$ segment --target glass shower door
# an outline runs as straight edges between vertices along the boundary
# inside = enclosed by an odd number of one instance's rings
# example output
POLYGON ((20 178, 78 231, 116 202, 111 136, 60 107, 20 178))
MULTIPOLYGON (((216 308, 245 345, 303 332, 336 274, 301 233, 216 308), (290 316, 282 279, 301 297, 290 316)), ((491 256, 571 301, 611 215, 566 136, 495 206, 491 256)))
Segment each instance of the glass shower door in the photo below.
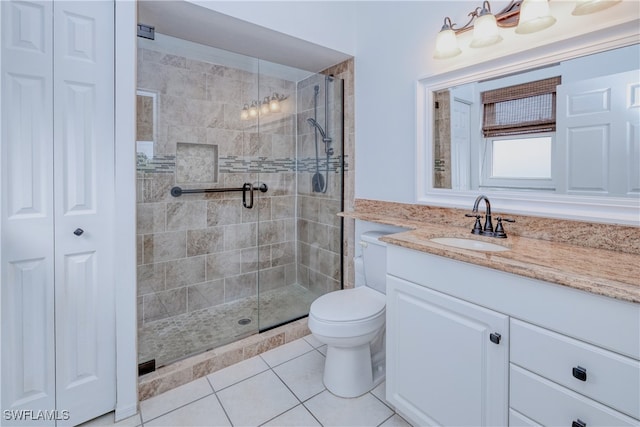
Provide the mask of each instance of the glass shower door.
POLYGON ((258 233, 260 268, 258 272, 258 307, 259 329, 263 331, 308 315, 310 305, 319 295, 342 288, 342 219, 336 215, 342 210, 343 187, 343 80, 297 70, 290 79, 275 79, 261 71, 260 82, 261 97, 266 101, 280 94, 281 99, 277 110, 265 112, 259 119, 261 144, 270 144, 259 159, 259 180, 269 185, 269 192, 260 195, 258 233))

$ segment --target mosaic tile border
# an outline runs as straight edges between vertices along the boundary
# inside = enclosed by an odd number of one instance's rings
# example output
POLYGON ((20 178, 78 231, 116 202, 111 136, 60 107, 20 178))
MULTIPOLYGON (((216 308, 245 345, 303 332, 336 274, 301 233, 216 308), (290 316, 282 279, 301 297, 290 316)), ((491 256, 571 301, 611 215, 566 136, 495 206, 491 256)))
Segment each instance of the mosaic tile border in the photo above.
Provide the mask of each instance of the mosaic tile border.
POLYGON ((176 155, 160 156, 155 156, 150 159, 143 153, 137 152, 137 171, 145 173, 175 173, 176 159, 176 155))
MULTIPOLYGON (((239 156, 221 156, 219 159, 219 173, 271 173, 294 172, 316 172, 316 161, 315 157, 304 158, 296 160, 291 158, 282 158, 270 159, 265 157, 251 158, 247 158, 239 156)), ((143 153, 138 153, 137 164, 137 171, 140 173, 175 173, 176 165, 176 156, 172 155, 164 156, 156 156, 149 160, 143 153)), ((329 161, 329 171, 333 173, 339 172, 342 167, 346 173, 348 170, 348 156, 333 156, 329 161)), ((326 170, 327 161, 326 157, 319 160, 319 167, 321 171, 326 170)))

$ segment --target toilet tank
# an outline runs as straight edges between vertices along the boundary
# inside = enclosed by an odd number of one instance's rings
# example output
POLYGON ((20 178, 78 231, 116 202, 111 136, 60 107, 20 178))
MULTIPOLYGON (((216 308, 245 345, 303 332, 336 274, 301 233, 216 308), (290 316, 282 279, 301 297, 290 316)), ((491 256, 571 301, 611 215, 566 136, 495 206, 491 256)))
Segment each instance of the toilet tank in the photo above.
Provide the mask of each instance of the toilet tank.
POLYGON ((386 244, 378 239, 381 237, 392 233, 388 232, 371 231, 362 233, 360 241, 362 248, 362 253, 364 272, 365 284, 369 287, 386 294, 386 244))

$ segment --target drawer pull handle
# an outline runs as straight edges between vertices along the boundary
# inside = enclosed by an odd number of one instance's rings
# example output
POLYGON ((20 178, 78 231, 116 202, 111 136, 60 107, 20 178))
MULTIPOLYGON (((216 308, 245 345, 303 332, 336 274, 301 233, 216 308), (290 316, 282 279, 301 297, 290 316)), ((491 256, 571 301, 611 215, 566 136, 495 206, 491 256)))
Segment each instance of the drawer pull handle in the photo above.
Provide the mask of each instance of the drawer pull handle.
POLYGON ((583 421, 579 419, 572 421, 572 427, 586 427, 587 424, 583 421))
POLYGON ((490 341, 495 344, 499 344, 501 339, 501 335, 498 333, 491 333, 490 336, 490 341))
POLYGON ((579 366, 572 368, 572 376, 581 381, 586 381, 587 379, 587 372, 585 368, 579 366))

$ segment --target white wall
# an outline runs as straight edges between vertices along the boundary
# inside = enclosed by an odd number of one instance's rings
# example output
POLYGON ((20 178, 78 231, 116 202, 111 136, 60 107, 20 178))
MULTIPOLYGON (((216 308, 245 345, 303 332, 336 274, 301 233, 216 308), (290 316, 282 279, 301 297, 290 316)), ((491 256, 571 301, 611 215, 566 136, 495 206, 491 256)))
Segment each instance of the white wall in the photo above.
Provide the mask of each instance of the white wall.
POLYGON ((187 0, 192 3, 215 10, 221 13, 295 37, 351 55, 355 55, 355 20, 356 8, 354 2, 340 1, 232 1, 187 0))
POLYGON ((358 6, 358 13, 355 64, 355 119, 356 129, 355 190, 356 198, 372 199, 411 203, 415 202, 415 127, 416 85, 418 78, 430 72, 434 38, 440 28, 443 17, 461 6, 452 2, 369 2, 358 6))

